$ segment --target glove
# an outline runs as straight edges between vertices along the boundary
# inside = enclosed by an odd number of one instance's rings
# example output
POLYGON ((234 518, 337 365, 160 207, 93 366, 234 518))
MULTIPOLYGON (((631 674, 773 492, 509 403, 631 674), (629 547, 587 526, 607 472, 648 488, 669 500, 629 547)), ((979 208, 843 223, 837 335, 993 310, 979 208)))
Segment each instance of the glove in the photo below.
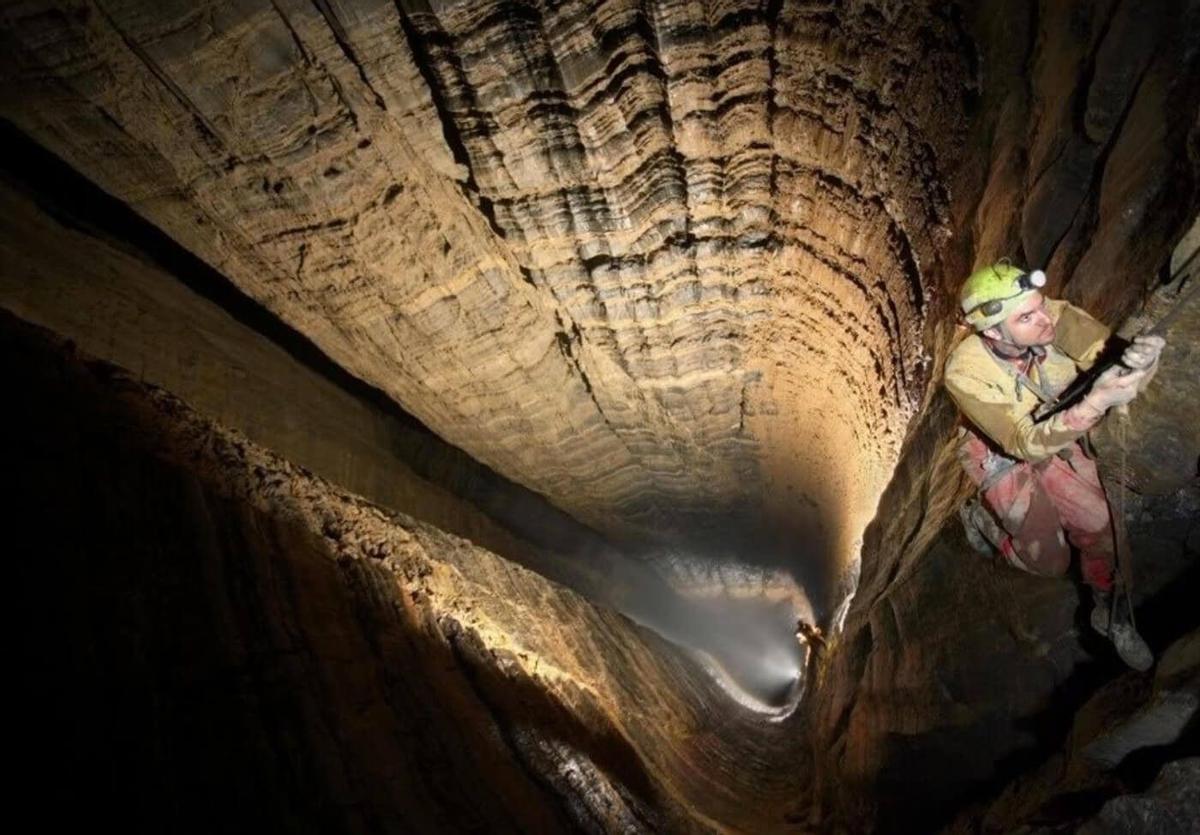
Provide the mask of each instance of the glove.
POLYGON ((1102 413, 1112 407, 1127 404, 1137 396, 1140 384, 1148 374, 1149 365, 1131 371, 1116 364, 1102 373, 1082 401, 1102 413))
POLYGON ((1149 368, 1157 363, 1159 357, 1165 345, 1165 340, 1160 336, 1148 335, 1150 336, 1135 336, 1131 345, 1126 348, 1121 357, 1121 362, 1129 368, 1136 371, 1149 368))

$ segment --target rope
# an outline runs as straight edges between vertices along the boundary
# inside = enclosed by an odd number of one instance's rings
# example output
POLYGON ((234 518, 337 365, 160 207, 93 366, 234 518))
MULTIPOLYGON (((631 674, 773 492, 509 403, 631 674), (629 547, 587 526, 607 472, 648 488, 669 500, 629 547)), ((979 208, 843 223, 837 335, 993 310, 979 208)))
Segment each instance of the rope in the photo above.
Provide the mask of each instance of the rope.
POLYGON ((1127 472, 1127 441, 1129 421, 1128 412, 1120 410, 1116 416, 1117 424, 1116 434, 1119 450, 1120 467, 1118 473, 1112 480, 1116 482, 1118 498, 1117 507, 1114 508, 1109 492, 1102 484, 1113 524, 1114 556, 1121 587, 1111 595, 1108 630, 1110 639, 1115 624, 1118 601, 1121 597, 1125 598, 1131 625, 1136 630, 1136 622, 1132 600, 1133 585, 1132 572, 1132 556, 1128 548, 1126 521, 1126 508, 1127 488, 1123 479, 1127 472))

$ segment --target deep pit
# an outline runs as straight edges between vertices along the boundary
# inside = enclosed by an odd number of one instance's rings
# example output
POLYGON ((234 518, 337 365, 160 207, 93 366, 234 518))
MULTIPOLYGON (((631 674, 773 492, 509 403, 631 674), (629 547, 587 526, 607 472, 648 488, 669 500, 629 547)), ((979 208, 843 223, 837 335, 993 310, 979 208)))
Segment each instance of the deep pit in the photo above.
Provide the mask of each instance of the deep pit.
POLYGON ((1196 302, 1176 320, 1156 387, 1134 410, 1121 459, 1146 632, 1163 661, 1158 672, 1131 679, 1080 624, 1076 583, 1023 576, 969 554, 954 513, 967 492, 948 445, 956 417, 939 381, 955 332, 954 295, 971 267, 1003 255, 1047 269, 1051 287, 1114 327, 1137 310, 1172 309, 1194 277, 1200 173, 1200 11, 1194 2, 1000 3, 382 2, 39 2, 4 6, 0 107, 8 153, 0 186, 0 335, 14 403, 5 437, 11 529, 55 532, 55 545, 19 551, 23 635, 24 794, 68 823, 82 810, 141 829, 336 831, 1001 831, 1030 823, 1094 829, 1122 796, 1171 797, 1195 724, 1104 769, 1073 756, 1127 716, 1196 691, 1195 618, 1181 590, 1197 578, 1196 302), (794 640, 796 618, 820 624, 830 640, 818 664, 794 640))

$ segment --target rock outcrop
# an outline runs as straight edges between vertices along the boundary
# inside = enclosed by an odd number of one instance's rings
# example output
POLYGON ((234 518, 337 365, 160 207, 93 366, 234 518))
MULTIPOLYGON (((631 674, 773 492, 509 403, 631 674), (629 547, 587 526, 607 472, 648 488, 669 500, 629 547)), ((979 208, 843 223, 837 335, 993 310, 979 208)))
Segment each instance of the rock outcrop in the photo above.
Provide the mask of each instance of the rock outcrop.
POLYGON ((388 393, 443 438, 601 529, 643 538, 702 527, 730 513, 753 529, 765 518, 805 536, 812 561, 847 558, 884 485, 927 378, 921 345, 940 247, 950 235, 947 185, 976 83, 960 17, 936 3, 918 9, 739 4, 707 10, 689 3, 448 4, 263 2, 197 8, 124 2, 23 4, 6 8, 2 104, 6 117, 212 265, 356 375, 388 393))
POLYGON ((498 832, 779 830, 798 796, 801 771, 776 769, 776 753, 795 761, 804 755, 793 723, 731 708, 727 694, 695 660, 646 630, 476 546, 346 493, 197 414, 180 401, 3 314, 0 329, 4 373, 16 395, 4 435, 6 506, 30 533, 14 553, 19 618, 25 626, 17 699, 22 721, 16 740, 23 762, 17 793, 53 827, 120 819, 133 829, 183 831, 498 832), (763 803, 743 803, 751 790, 763 803))
POLYGON ((141 380, 166 389, 205 414, 338 485, 383 506, 397 509, 598 598, 610 583, 616 552, 604 539, 530 491, 512 484, 430 433, 388 400, 343 372, 306 341, 245 299, 222 278, 127 210, 13 135, 7 137, 7 157, 0 172, 0 261, 0 306, 26 321, 49 328, 90 355, 129 370, 141 380))

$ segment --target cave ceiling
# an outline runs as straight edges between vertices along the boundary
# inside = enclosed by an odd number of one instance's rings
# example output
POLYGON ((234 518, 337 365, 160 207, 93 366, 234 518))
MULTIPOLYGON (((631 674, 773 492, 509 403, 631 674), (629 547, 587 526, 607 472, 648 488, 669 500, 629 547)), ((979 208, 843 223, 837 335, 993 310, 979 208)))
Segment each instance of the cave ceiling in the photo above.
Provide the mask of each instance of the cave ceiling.
POLYGON ((567 3, 247 0, 197 3, 108 0, 4 5, 3 115, 217 269, 357 376, 385 392, 442 437, 581 519, 628 542, 733 527, 782 527, 839 561, 850 553, 888 478, 909 420, 922 403, 928 373, 924 342, 939 251, 951 232, 945 172, 959 149, 974 76, 960 24, 935 4, 610 2, 567 3))

